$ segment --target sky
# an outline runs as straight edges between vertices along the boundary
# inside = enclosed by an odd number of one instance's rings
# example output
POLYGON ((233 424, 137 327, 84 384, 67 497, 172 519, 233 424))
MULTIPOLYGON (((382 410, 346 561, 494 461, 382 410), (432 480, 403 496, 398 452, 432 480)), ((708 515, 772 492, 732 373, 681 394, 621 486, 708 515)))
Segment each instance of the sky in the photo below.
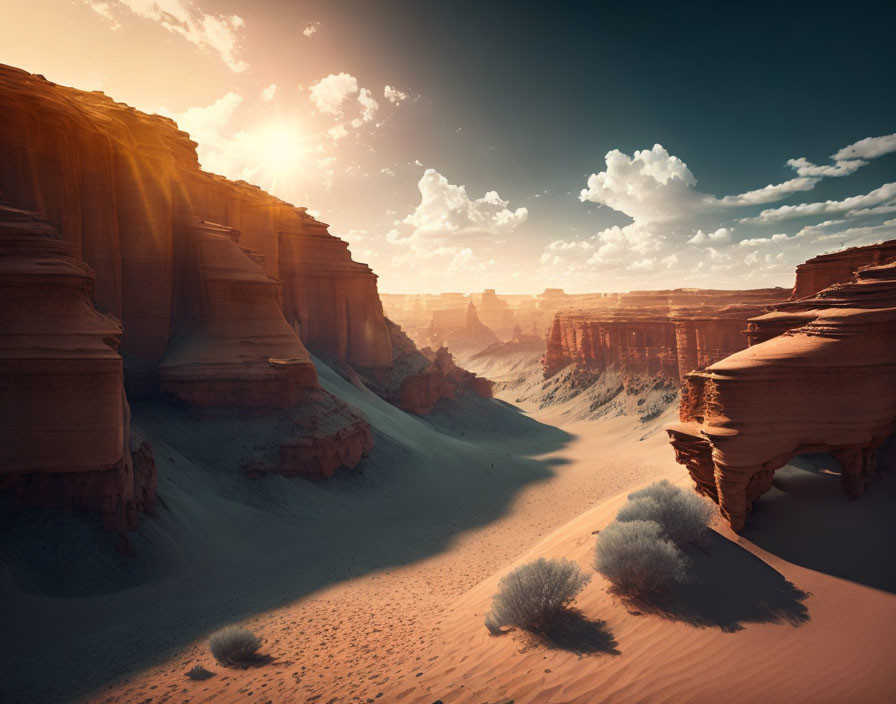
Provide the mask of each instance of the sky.
POLYGON ((493 289, 507 293, 535 293, 549 286, 584 292, 684 287, 745 288, 793 284, 795 265, 820 253, 896 238, 896 4, 879 2, 846 4, 514 2, 199 0, 0 0, 0 62, 24 68, 58 83, 103 92, 141 110, 169 115, 196 141, 200 163, 208 171, 251 182, 317 216, 378 274, 382 293, 431 293, 493 289))

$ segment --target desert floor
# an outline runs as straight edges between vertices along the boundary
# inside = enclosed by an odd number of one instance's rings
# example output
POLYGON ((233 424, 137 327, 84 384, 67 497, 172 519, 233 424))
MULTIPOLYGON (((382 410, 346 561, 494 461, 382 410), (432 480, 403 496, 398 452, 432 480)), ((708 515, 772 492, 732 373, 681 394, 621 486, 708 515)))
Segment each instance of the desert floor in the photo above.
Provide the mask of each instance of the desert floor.
MULTIPOLYGON (((590 567, 596 532, 609 523, 631 489, 662 477, 688 485, 661 430, 676 408, 646 422, 630 415, 571 421, 568 413, 503 406, 449 407, 420 422, 324 371, 324 385, 361 409, 376 428, 380 458, 358 475, 296 493, 295 482, 271 476, 245 485, 195 467, 188 436, 156 452, 171 514, 192 516, 191 522, 160 518, 145 531, 144 555, 124 578, 136 584, 109 584, 109 594, 81 594, 96 582, 73 569, 71 594, 34 595, 54 575, 14 560, 6 586, 11 622, 35 654, 9 670, 13 701, 162 702, 432 702, 494 704, 501 702, 769 702, 882 702, 896 692, 896 661, 892 634, 896 626, 895 479, 884 475, 859 502, 847 501, 828 457, 800 457, 776 475, 776 488, 762 499, 741 537, 716 523, 707 552, 691 551, 698 579, 661 605, 627 604, 607 593, 607 583, 590 567), (541 556, 573 558, 594 577, 578 599, 568 628, 547 643, 516 632, 491 637, 482 622, 498 580, 510 566, 541 556), (266 663, 243 670, 219 666, 208 651, 207 634, 230 622, 242 624, 262 636, 266 663), (197 664, 214 674, 198 682, 185 675, 197 664), (47 633, 57 633, 62 642, 46 648, 47 633)), ((149 408, 135 414, 143 428, 177 437, 176 422, 149 408)), ((87 563, 100 572, 109 566, 96 559, 87 563)))

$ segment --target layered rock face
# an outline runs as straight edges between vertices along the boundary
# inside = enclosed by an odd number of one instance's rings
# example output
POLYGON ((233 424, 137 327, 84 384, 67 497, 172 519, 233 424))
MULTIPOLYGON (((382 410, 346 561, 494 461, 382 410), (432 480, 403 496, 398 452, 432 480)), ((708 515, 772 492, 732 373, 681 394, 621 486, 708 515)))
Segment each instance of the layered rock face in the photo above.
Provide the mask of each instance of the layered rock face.
POLYGON ((680 423, 667 429, 679 461, 687 467, 699 490, 719 503, 722 513, 736 530, 742 528, 755 500, 771 487, 774 472, 794 456, 806 452, 828 452, 841 462, 843 486, 851 497, 860 496, 875 467, 875 451, 896 427, 896 262, 860 268, 851 282, 833 285, 814 296, 782 305, 781 309, 750 320, 752 338, 765 340, 687 376, 680 423), (797 327, 776 335, 783 326, 795 323, 797 327))
POLYGON ((875 264, 885 263, 896 258, 896 240, 885 243, 851 248, 835 253, 821 255, 807 261, 797 267, 795 284, 791 298, 798 299, 813 295, 837 283, 849 281, 860 267, 875 264))
POLYGON ((0 188, 12 205, 44 214, 72 247, 73 254, 87 262, 97 274, 96 303, 123 322, 122 347, 128 354, 153 366, 163 358, 183 310, 183 259, 188 238, 177 228, 191 217, 239 230, 241 247, 250 249, 267 276, 283 281, 282 312, 302 340, 318 354, 339 361, 366 366, 389 365, 391 358, 390 340, 376 290, 376 277, 367 266, 352 261, 345 243, 329 235, 324 223, 252 186, 200 171, 193 142, 168 118, 146 115, 97 93, 88 93, 59 86, 15 68, 0 67, 0 147, 4 156, 0 177, 0 188))
POLYGON ((391 340, 371 269, 352 260, 346 244, 328 233, 326 224, 253 186, 200 171, 193 142, 169 118, 147 115, 102 95, 63 87, 17 69, 0 65, 0 190, 11 205, 46 218, 7 208, 3 212, 5 294, 0 302, 3 365, 3 485, 42 504, 76 503, 100 510, 116 527, 132 523, 130 507, 152 493, 136 467, 152 472, 139 443, 140 462, 131 459, 123 378, 132 400, 155 395, 194 407, 266 409, 284 416, 279 465, 265 470, 327 477, 337 465, 354 465, 373 443, 368 426, 359 416, 318 387, 317 375, 304 343, 324 359, 374 369, 392 365, 391 340))
POLYGON ((159 365, 161 388, 187 405, 290 408, 301 401, 304 390, 318 388, 316 371, 308 353, 285 318, 280 307, 281 284, 266 275, 260 265, 239 248, 239 231, 190 218, 175 228, 184 245, 183 307, 178 329, 159 365))
POLYGON ((772 304, 785 299, 788 292, 783 289, 762 289, 747 291, 721 291, 689 289, 591 296, 585 303, 586 308, 557 312, 549 330, 544 365, 546 379, 572 363, 581 371, 599 371, 613 367, 628 375, 651 375, 679 381, 685 373, 746 347, 747 339, 742 332, 748 319, 772 304))
POLYGON ((40 215, 0 205, 0 411, 0 488, 13 488, 15 503, 84 508, 100 512, 107 527, 121 531, 135 526, 137 509, 151 507, 155 499, 155 476, 144 460, 150 450, 141 447, 141 460, 134 469, 129 444, 129 410, 123 387, 122 360, 117 352, 122 328, 115 319, 96 310, 92 302, 95 280, 93 271, 74 255, 52 226, 40 215))
POLYGON ((467 390, 485 398, 491 398, 493 389, 492 382, 457 366, 451 353, 444 346, 433 352, 429 347, 419 351, 412 340, 395 324, 387 320, 393 343, 393 365, 391 369, 367 370, 362 374, 362 381, 379 395, 403 410, 419 415, 427 415, 441 399, 453 399, 467 390))

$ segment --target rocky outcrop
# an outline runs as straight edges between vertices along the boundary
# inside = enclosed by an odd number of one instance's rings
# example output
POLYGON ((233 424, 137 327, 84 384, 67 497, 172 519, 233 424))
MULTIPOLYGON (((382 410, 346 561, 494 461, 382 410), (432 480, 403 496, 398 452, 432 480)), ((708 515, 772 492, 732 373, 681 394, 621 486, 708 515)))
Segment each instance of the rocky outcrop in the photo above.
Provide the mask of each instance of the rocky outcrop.
POLYGON ((851 282, 829 287, 814 296, 781 305, 780 309, 750 320, 751 338, 757 343, 701 370, 688 374, 679 423, 667 429, 678 460, 687 467, 699 491, 718 502, 722 512, 734 529, 742 529, 754 501, 771 487, 774 472, 795 455, 807 452, 828 452, 841 462, 844 490, 852 497, 860 496, 875 467, 875 451, 896 427, 896 262, 860 268, 851 282), (783 327, 795 323, 799 326, 776 335, 783 327))
POLYGON ((15 68, 0 66, 0 190, 13 207, 1 211, 3 297, 0 301, 3 393, 2 485, 26 502, 83 506, 100 512, 112 528, 131 527, 135 508, 150 503, 155 477, 147 445, 130 450, 127 390, 133 400, 156 395, 186 406, 275 411, 308 426, 280 436, 280 463, 265 470, 325 477, 340 465, 353 466, 372 444, 369 428, 360 417, 321 389, 307 346, 327 360, 374 369, 392 365, 391 342, 371 269, 352 260, 346 244, 328 233, 325 223, 253 186, 203 172, 198 165, 194 142, 168 118, 145 114, 102 95, 63 87, 15 68))
POLYGON ((451 351, 453 355, 468 358, 490 345, 500 341, 495 333, 479 320, 476 307, 470 300, 463 309, 451 309, 434 311, 432 320, 426 341, 426 346, 436 349, 445 346, 451 351))
POLYGON ((304 343, 321 356, 362 366, 389 365, 391 357, 390 341, 376 289, 376 277, 367 266, 352 261, 345 243, 327 233, 327 227, 299 209, 243 182, 235 182, 200 171, 193 142, 168 118, 145 114, 102 95, 63 87, 17 69, 0 66, 0 148, 4 156, 0 177, 0 189, 12 205, 44 214, 71 246, 73 254, 88 263, 97 274, 96 303, 123 323, 122 349, 131 357, 154 367, 164 356, 184 310, 186 237, 179 227, 191 217, 240 231, 240 247, 248 250, 269 277, 283 282, 282 313, 304 343))
POLYGON ((132 463, 129 443, 129 410, 123 387, 122 360, 117 352, 122 328, 115 319, 96 310, 92 303, 95 281, 94 271, 71 253, 71 248, 40 215, 0 205, 0 407, 0 488, 13 490, 15 504, 85 508, 100 513, 107 527, 121 532, 136 527, 136 512, 155 503, 155 473, 145 472, 145 462, 132 463))
POLYGON ((316 371, 308 353, 284 317, 280 304, 282 291, 280 282, 270 278, 256 261, 239 248, 240 233, 233 229, 203 222, 193 217, 174 228, 184 246, 182 308, 178 327, 158 368, 162 389, 183 403, 194 406, 217 406, 289 408, 300 402, 305 390, 318 388, 316 371))
POLYGON ((690 289, 668 290, 594 296, 587 300, 587 308, 557 312, 549 330, 544 365, 545 379, 572 363, 581 371, 599 371, 610 368, 618 369, 625 375, 646 375, 678 381, 688 372, 746 347, 747 339, 742 332, 748 319, 772 304, 785 299, 788 293, 783 289, 760 289, 748 291, 721 291, 690 289))
POLYGON ((471 392, 485 398, 492 398, 492 382, 457 366, 451 353, 444 346, 433 352, 429 347, 420 352, 399 326, 387 320, 392 340, 394 358, 392 367, 388 370, 367 370, 362 377, 362 381, 379 395, 403 410, 418 415, 427 415, 441 399, 450 400, 465 392, 471 392))
POLYGON ((797 266, 795 283, 792 294, 793 300, 811 296, 837 283, 849 281, 861 266, 884 263, 896 259, 896 240, 883 243, 845 249, 839 252, 820 255, 797 266))

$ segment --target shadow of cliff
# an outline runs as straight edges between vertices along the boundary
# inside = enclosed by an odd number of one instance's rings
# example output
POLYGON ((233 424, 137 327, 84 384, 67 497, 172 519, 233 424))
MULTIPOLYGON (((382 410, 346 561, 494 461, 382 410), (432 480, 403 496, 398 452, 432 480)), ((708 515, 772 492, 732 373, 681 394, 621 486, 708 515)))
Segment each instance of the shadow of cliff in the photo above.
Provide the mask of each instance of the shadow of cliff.
MULTIPOLYGON (((537 422, 505 403, 473 397, 442 404, 428 420, 408 415, 321 366, 320 375, 323 386, 359 410, 373 425, 376 449, 355 474, 341 473, 326 483, 272 476, 252 480, 237 471, 238 461, 229 454, 236 445, 250 452, 271 431, 256 424, 265 422, 249 415, 234 423, 204 426, 187 412, 161 403, 133 404, 134 420, 151 438, 159 474, 160 509, 156 517, 143 517, 139 531, 132 535, 137 557, 126 559, 114 553, 115 537, 101 532, 95 521, 84 515, 47 512, 21 513, 0 520, 16 529, 0 536, 0 613, 7 633, 0 643, 0 701, 59 702, 74 700, 109 682, 162 661, 174 651, 220 627, 281 606, 333 584, 379 570, 412 563, 445 550, 459 534, 499 519, 522 488, 550 477, 564 462, 536 456, 562 448, 573 436, 537 422)), ((566 638, 584 652, 610 642, 593 626, 578 624, 566 638)))
POLYGON ((810 595, 797 588, 774 569, 747 550, 714 531, 709 531, 706 552, 688 545, 686 551, 691 561, 694 579, 686 584, 678 585, 663 596, 649 599, 627 600, 629 604, 640 611, 700 627, 714 627, 726 632, 739 631, 748 623, 775 623, 799 626, 809 620, 808 610, 802 602, 810 595))
MULTIPOLYGON (((874 477, 863 496, 855 500, 849 499, 842 489, 839 464, 827 454, 813 454, 796 457, 775 473, 773 488, 759 499, 748 518, 743 536, 763 549, 797 565, 896 594, 896 560, 892 560, 892 550, 896 540, 896 477, 888 470, 874 477)), ((885 467, 894 467, 892 443, 883 457, 885 467)))

